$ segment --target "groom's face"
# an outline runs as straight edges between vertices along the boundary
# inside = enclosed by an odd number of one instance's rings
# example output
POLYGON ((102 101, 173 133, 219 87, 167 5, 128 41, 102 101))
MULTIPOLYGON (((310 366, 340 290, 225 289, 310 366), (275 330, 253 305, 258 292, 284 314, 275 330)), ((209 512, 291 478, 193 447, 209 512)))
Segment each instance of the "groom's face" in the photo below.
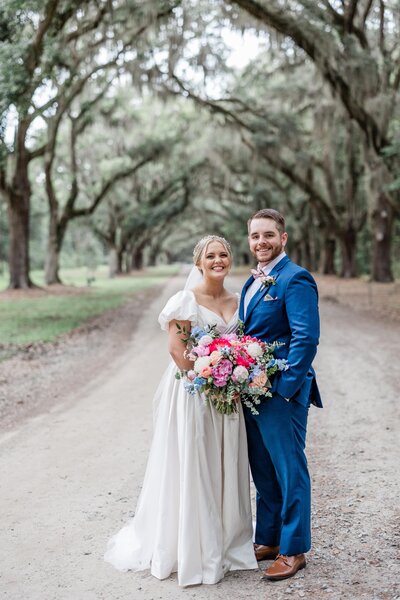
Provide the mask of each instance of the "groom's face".
POLYGON ((287 241, 287 232, 280 233, 274 220, 269 218, 252 219, 249 228, 249 236, 248 236, 250 251, 257 260, 261 267, 266 265, 273 260, 283 251, 287 241))

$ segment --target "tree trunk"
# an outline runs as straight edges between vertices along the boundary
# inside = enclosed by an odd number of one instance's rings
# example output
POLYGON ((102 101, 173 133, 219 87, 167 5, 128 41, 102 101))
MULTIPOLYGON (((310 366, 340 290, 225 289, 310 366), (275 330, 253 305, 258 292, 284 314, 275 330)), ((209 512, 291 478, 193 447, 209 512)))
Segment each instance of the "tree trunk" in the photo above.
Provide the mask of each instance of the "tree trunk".
POLYGON ((26 119, 21 119, 17 130, 14 156, 15 168, 11 183, 5 190, 8 203, 9 235, 9 266, 10 278, 9 287, 15 289, 21 288, 25 289, 33 286, 30 278, 29 249, 29 233, 31 189, 28 170, 29 166, 29 154, 25 146, 25 138, 29 124, 26 119))
POLYGON ((116 276, 118 272, 118 255, 117 250, 115 246, 113 246, 109 248, 109 277, 112 278, 116 276))
POLYGON ((357 249, 357 233, 354 228, 354 227, 350 226, 341 233, 340 236, 341 258, 342 260, 340 276, 344 278, 352 278, 357 277, 356 251, 357 249))
POLYGON ((26 289, 32 286, 29 273, 30 269, 29 260, 29 230, 30 208, 30 195, 31 191, 28 176, 28 162, 21 161, 20 158, 13 182, 8 194, 9 241, 9 270, 10 276, 9 287, 15 289, 26 289))
POLYGON ((335 260, 336 240, 333 236, 325 235, 323 239, 321 246, 321 255, 319 269, 319 273, 326 275, 336 275, 335 260))
POLYGON ((47 248, 46 258, 45 263, 45 281, 47 285, 59 284, 63 283, 62 282, 59 275, 59 253, 57 245, 52 243, 52 240, 49 240, 47 248))
POLYGON ((308 242, 309 246, 310 266, 310 271, 313 272, 317 272, 318 268, 318 262, 317 258, 318 252, 317 253, 316 243, 317 233, 315 227, 313 227, 312 230, 311 235, 309 235, 309 239, 308 242))
POLYGON ((61 246, 62 245, 58 229, 58 218, 56 212, 51 211, 50 213, 49 234, 47 246, 47 250, 45 264, 45 281, 47 285, 57 284, 62 282, 59 276, 59 257, 61 246))
POLYGON ((123 273, 123 266, 124 250, 122 249, 117 249, 116 257, 116 261, 117 273, 115 274, 119 274, 119 275, 123 273))
POLYGON ((148 257, 148 261, 147 265, 150 266, 155 266, 157 262, 158 257, 160 253, 160 251, 159 247, 156 243, 150 250, 148 257))
POLYGON ((369 171, 369 178, 370 210, 372 234, 373 238, 372 242, 371 263, 371 280, 378 282, 389 282, 394 281, 391 264, 392 259, 391 255, 394 219, 393 209, 386 195, 385 186, 392 180, 392 175, 388 170, 379 157, 377 158, 374 153, 370 152, 367 155, 367 163, 369 171))
POLYGON ((125 273, 129 274, 132 269, 132 259, 130 246, 129 248, 128 246, 125 250, 124 260, 125 272, 125 273))
POLYGON ((304 237, 301 243, 301 249, 302 247, 301 253, 303 257, 302 264, 302 266, 306 268, 309 271, 313 271, 314 266, 312 262, 311 251, 310 241, 309 241, 308 237, 304 237))
POLYGON ((292 246, 290 252, 291 259, 297 264, 302 265, 303 256, 302 251, 302 247, 301 243, 296 241, 297 242, 292 242, 292 246))
POLYGON ((131 256, 132 261, 131 262, 132 270, 139 270, 143 268, 143 256, 144 246, 140 245, 141 246, 136 246, 133 250, 131 256))
POLYGON ((371 280, 378 282, 391 282, 394 280, 391 266, 391 254, 394 218, 393 210, 386 198, 384 192, 380 192, 379 195, 377 205, 372 214, 373 241, 372 252, 372 265, 371 280))

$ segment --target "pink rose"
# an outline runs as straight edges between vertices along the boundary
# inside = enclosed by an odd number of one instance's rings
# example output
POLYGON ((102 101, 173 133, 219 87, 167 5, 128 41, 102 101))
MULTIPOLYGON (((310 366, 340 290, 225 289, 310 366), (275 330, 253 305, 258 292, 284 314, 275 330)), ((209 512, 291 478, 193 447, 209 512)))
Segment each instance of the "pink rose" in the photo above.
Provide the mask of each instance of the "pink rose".
POLYGON ((234 341, 238 341, 238 338, 237 334, 231 333, 233 334, 226 334, 224 338, 231 342, 234 341))
POLYGON ((214 383, 217 387, 221 387, 225 386, 228 380, 230 375, 232 372, 233 366, 230 360, 226 359, 222 359, 213 369, 214 383))
POLYGON ((265 372, 261 372, 260 374, 254 377, 252 383, 251 387, 257 387, 261 388, 264 387, 267 382, 267 376, 265 372))
POLYGON ((200 376, 206 378, 210 377, 212 374, 212 370, 210 366, 206 366, 200 373, 200 376))
POLYGON ((213 338, 209 335, 204 335, 198 342, 198 344, 202 346, 206 346, 210 345, 213 341, 213 338))
POLYGON ((206 356, 210 354, 210 350, 208 346, 205 346, 199 345, 195 347, 190 351, 200 357, 201 356, 206 356))
POLYGON ((227 383, 229 377, 228 375, 224 376, 226 377, 214 378, 214 385, 217 387, 224 387, 227 383))
POLYGON ((210 355, 211 363, 211 365, 215 366, 222 357, 222 354, 218 351, 214 350, 210 355))

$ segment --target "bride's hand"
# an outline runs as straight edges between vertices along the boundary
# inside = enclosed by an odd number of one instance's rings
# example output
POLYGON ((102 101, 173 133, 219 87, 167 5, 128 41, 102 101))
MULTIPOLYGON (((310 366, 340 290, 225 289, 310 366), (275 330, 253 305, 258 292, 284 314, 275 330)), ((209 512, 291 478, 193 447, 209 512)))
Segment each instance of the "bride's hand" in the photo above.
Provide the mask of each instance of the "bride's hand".
POLYGON ((185 355, 186 349, 186 339, 191 329, 191 325, 190 321, 182 321, 172 320, 169 322, 168 339, 168 349, 171 356, 177 366, 180 370, 191 370, 193 366, 193 362, 188 359, 185 355))

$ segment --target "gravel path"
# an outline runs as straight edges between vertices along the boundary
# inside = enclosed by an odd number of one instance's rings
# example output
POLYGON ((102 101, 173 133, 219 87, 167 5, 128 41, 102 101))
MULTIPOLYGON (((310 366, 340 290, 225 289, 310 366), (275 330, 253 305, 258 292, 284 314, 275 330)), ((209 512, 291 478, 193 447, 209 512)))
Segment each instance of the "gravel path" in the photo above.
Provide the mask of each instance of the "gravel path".
MULTIPOLYGON (((47 353, 21 364, 19 374, 25 372, 28 384, 32 368, 41 374, 34 393, 39 394, 42 380, 45 399, 34 401, 34 409, 6 421, 0 436, 1 493, 0 498, 0 597, 12 600, 144 600, 269 598, 279 600, 288 598, 393 600, 400 597, 398 559, 399 512, 395 513, 400 491, 396 451, 400 378, 398 363, 399 324, 376 319, 330 301, 321 301, 322 339, 316 363, 325 409, 310 409, 308 453, 313 483, 313 545, 307 568, 289 580, 274 583, 261 581, 259 571, 231 573, 217 585, 179 589, 174 576, 160 583, 146 572, 121 574, 102 561, 106 541, 133 513, 143 477, 152 429, 151 399, 161 373, 168 360, 164 335, 158 328, 155 317, 167 298, 182 285, 177 277, 157 293, 147 292, 131 308, 133 314, 141 315, 135 331, 128 309, 114 314, 116 327, 97 330, 87 335, 92 347, 84 353, 78 337, 61 347, 58 361, 47 353), (49 392, 56 383, 57 399, 49 392)), ((17 370, 17 358, 0 365, 0 380, 3 397, 9 398, 8 389, 17 395, 21 383, 12 379, 12 363, 17 370)))

